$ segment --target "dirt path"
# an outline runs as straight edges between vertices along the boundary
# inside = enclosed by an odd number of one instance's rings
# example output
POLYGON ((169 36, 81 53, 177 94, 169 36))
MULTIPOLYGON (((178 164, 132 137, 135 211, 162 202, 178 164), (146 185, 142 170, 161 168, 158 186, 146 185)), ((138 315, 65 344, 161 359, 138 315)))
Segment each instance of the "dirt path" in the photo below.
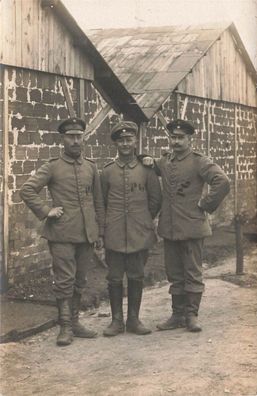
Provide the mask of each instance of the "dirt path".
POLYGON ((2 363, 1 382, 1 396, 10 396, 40 395, 49 396, 83 395, 110 396, 116 395, 133 396, 154 396, 165 395, 188 396, 218 396, 222 395, 247 396, 257 396, 257 289, 243 288, 218 279, 207 279, 200 317, 204 332, 196 334, 192 334, 182 329, 164 332, 155 331, 156 324, 166 318, 170 311, 170 301, 167 292, 168 286, 156 287, 145 291, 141 317, 154 330, 152 334, 144 337, 126 334, 110 339, 101 336, 102 331, 111 318, 97 316, 109 312, 108 304, 103 304, 94 315, 84 314, 82 321, 99 330, 99 337, 94 340, 75 339, 71 347, 59 348, 55 346, 57 327, 20 343, 4 344, 0 346, 2 363))

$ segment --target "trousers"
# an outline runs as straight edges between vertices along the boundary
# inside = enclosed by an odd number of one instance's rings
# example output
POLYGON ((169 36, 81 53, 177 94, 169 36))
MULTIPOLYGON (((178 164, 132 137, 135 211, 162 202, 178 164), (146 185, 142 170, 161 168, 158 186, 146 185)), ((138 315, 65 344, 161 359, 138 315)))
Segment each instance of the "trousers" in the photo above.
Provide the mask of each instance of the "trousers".
POLYGON ((81 295, 86 285, 86 273, 89 262, 92 258, 93 250, 91 245, 87 242, 81 243, 61 243, 48 241, 49 248, 52 258, 53 263, 52 265, 54 277, 53 291, 57 299, 68 298, 73 296, 74 290, 81 295))
POLYGON ((204 292, 204 286, 202 274, 202 261, 203 239, 193 239, 178 241, 173 241, 168 239, 164 239, 164 255, 165 267, 168 280, 171 284, 170 289, 170 294, 179 295, 187 293, 185 292, 200 293, 204 292))
POLYGON ((133 253, 122 253, 107 249, 106 252, 105 257, 108 268, 108 273, 106 279, 111 283, 121 283, 126 272, 127 278, 135 280, 142 281, 144 277, 144 267, 146 263, 148 256, 148 250, 143 250, 133 253))

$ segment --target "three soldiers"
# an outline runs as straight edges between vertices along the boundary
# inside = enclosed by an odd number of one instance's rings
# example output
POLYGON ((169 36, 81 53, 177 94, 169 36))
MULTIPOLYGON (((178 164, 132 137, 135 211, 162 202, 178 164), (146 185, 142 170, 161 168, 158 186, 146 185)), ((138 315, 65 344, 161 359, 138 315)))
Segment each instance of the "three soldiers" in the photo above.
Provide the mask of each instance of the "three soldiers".
POLYGON ((202 255, 203 239, 212 233, 205 213, 213 213, 229 191, 229 181, 221 168, 206 157, 190 149, 190 137, 194 132, 193 125, 183 120, 178 120, 168 123, 167 128, 170 133, 170 142, 173 152, 165 155, 159 160, 155 161, 155 167, 145 166, 153 163, 149 157, 139 161, 135 153, 137 142, 138 126, 132 121, 121 121, 113 127, 111 137, 117 149, 118 157, 104 167, 100 181, 95 164, 82 156, 83 134, 86 125, 83 120, 75 118, 63 121, 58 128, 63 137, 64 153, 60 158, 52 159, 41 167, 35 175, 31 176, 21 189, 21 197, 38 218, 46 221, 42 237, 47 239, 53 260, 54 288, 59 314, 60 332, 57 338, 57 345, 70 345, 73 336, 89 338, 95 337, 96 333, 79 324, 79 308, 82 293, 85 287, 87 263, 93 246, 102 247, 104 239, 108 269, 107 277, 112 316, 112 322, 104 331, 104 336, 114 336, 125 331, 143 335, 152 332, 138 319, 142 296, 144 271, 149 249, 156 242, 153 221, 160 209, 162 200, 162 208, 157 232, 164 240, 165 267, 168 279, 171 283, 170 290, 172 297, 172 316, 165 322, 157 326, 159 330, 168 330, 185 326, 194 332, 202 330, 197 321, 198 312, 204 287, 202 276, 202 255), (126 327, 123 316, 123 275, 127 274, 128 286, 128 307, 126 327), (39 193, 45 185, 49 190, 53 201, 51 209, 40 197, 39 193), (205 183, 210 184, 209 192, 203 197, 203 187, 205 183), (159 180, 157 175, 162 176, 163 194, 162 198, 159 180))

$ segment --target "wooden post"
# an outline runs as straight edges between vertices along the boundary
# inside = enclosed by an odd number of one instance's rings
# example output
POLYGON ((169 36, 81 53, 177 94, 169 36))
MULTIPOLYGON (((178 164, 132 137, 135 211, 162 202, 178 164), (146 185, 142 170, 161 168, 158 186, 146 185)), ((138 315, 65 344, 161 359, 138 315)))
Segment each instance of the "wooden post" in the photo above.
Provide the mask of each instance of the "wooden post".
POLYGON ((210 127, 210 108, 211 104, 209 100, 207 103, 207 156, 210 156, 211 138, 210 127))
POLYGON ((84 105, 85 97, 85 82, 82 78, 81 80, 80 78, 79 83, 79 117, 84 120, 85 118, 85 109, 84 105))
POLYGON ((67 104, 69 115, 72 118, 76 117, 76 114, 74 109, 73 106, 69 90, 66 79, 64 76, 59 76, 59 79, 61 83, 65 99, 67 104))
POLYGON ((234 129, 234 215, 236 216, 238 213, 238 199, 237 194, 238 196, 237 173, 237 142, 238 138, 237 133, 237 107, 235 104, 234 109, 234 124, 235 122, 234 129))
POLYGON ((181 114, 181 119, 183 120, 185 116, 187 106, 188 100, 188 96, 186 97, 185 98, 181 114))
POLYGON ((234 211, 235 215, 234 219, 235 227, 236 249, 236 274, 239 275, 243 274, 244 266, 243 240, 242 223, 242 217, 239 213, 238 202, 238 184, 237 160, 238 146, 237 113, 237 107, 235 104, 234 111, 234 117, 235 121, 234 134, 235 138, 234 143, 234 181, 234 211))
POLYGON ((4 166, 3 173, 3 277, 2 286, 3 290, 7 290, 8 276, 8 269, 9 247, 9 214, 8 191, 9 163, 9 146, 8 142, 9 126, 9 119, 8 115, 9 111, 8 102, 8 70, 5 66, 4 71, 4 89, 3 96, 4 100, 3 117, 3 162, 4 166))
POLYGON ((236 245, 236 274, 238 275, 242 275, 244 272, 244 263, 243 244, 243 239, 242 224, 242 220, 240 215, 236 215, 235 218, 235 225, 236 245))
POLYGON ((166 126, 167 124, 167 122, 161 111, 160 111, 156 113, 159 120, 164 128, 164 130, 165 134, 169 137, 170 136, 166 126))
POLYGON ((106 104, 97 114, 91 121, 86 129, 85 136, 85 138, 89 136, 105 119, 108 115, 111 109, 111 106, 108 104, 106 104))
POLYGON ((143 134, 145 125, 143 124, 145 123, 140 123, 139 127, 138 140, 138 150, 139 154, 142 154, 143 149, 142 144, 143 134))
POLYGON ((177 93, 176 98, 176 114, 177 112, 176 116, 179 120, 180 117, 180 109, 179 107, 180 95, 181 94, 177 93))

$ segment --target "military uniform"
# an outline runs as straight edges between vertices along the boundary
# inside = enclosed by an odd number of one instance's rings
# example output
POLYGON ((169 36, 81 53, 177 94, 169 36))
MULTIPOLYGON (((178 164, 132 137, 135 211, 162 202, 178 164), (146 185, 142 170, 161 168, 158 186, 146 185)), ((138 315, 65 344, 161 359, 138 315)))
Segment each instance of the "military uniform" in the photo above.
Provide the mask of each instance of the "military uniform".
MULTIPOLYGON (((106 209, 106 222, 105 226, 104 237, 106 252, 106 260, 109 269, 107 277, 109 284, 109 288, 113 317, 114 320, 118 318, 118 321, 123 322, 121 309, 122 299, 122 284, 124 273, 126 273, 128 280, 128 303, 129 301, 128 315, 129 317, 136 303, 137 317, 138 315, 142 292, 142 283, 144 275, 144 268, 147 258, 148 249, 153 246, 156 240, 153 221, 160 208, 161 202, 161 195, 160 184, 157 176, 153 170, 145 167, 135 157, 128 163, 124 163, 118 158, 105 166, 101 175, 102 187, 106 209)), ((137 131, 137 127, 134 123, 126 122, 122 122, 115 126, 114 132, 116 139, 118 134, 124 130, 124 136, 130 136, 130 128, 132 127, 131 135, 133 136, 137 131)), ((104 335, 117 335, 108 331, 104 335)), ((129 327, 127 321, 127 331, 129 327)))
MULTIPOLYGON (((159 235, 164 238, 165 267, 168 279, 171 283, 170 292, 173 297, 173 313, 183 317, 185 302, 185 296, 192 301, 187 301, 187 315, 193 314, 197 317, 201 295, 204 289, 204 284, 202 278, 202 251, 204 238, 212 234, 206 213, 214 212, 229 191, 229 182, 227 177, 219 166, 213 163, 210 159, 188 147, 185 151, 178 153, 165 153, 161 159, 156 161, 156 172, 162 177, 163 191, 163 199, 158 228, 159 235), (205 183, 209 184, 209 192, 203 193, 205 183)), ((182 128, 186 133, 192 134, 193 130, 190 124, 182 120, 175 120, 168 128, 172 134, 175 128, 182 128)), ((160 330, 166 329, 159 325, 160 330)))
MULTIPOLYGON (((52 159, 47 163, 40 167, 38 171, 25 182, 21 189, 21 197, 27 205, 40 220, 45 220, 42 236, 48 240, 50 252, 53 259, 54 284, 53 288, 59 309, 63 310, 63 306, 66 306, 65 315, 69 317, 69 305, 73 304, 73 323, 78 317, 78 312, 81 295, 85 287, 87 264, 92 254, 92 244, 104 233, 104 220, 105 212, 100 180, 96 166, 93 161, 82 157, 74 158, 65 153, 59 158, 52 159), (51 208, 40 198, 39 193, 46 185, 51 195, 53 208, 62 207, 64 212, 59 218, 47 216, 51 208)), ((77 119, 68 119, 59 126, 60 133, 81 134, 84 129, 84 121, 77 119)))
MULTIPOLYGON (((132 162, 125 164, 118 159, 109 164, 104 168, 101 176, 103 193, 106 206, 106 220, 104 236, 105 246, 107 253, 107 257, 111 256, 109 261, 111 266, 113 262, 112 257, 113 252, 121 253, 120 257, 133 255, 134 259, 132 261, 133 271, 129 274, 131 278, 138 279, 143 279, 143 271, 144 259, 135 264, 136 258, 139 252, 148 250, 156 241, 156 236, 154 230, 154 225, 152 220, 157 214, 160 208, 161 196, 159 180, 154 171, 145 167, 135 158, 132 162)), ((121 271, 122 265, 117 264, 114 278, 117 282, 117 273, 121 271)), ((114 281, 112 273, 107 276, 109 281, 114 281)), ((123 280, 123 275, 121 272, 118 281, 123 280)), ((121 262, 125 261, 121 259, 121 262)))
POLYGON ((81 157, 77 159, 73 159, 64 153, 61 158, 52 159, 47 163, 40 167, 36 174, 30 177, 24 184, 21 190, 21 197, 39 219, 42 220, 46 219, 42 233, 42 237, 48 240, 52 252, 61 250, 57 255, 53 254, 53 264, 58 274, 55 278, 54 290, 57 298, 72 297, 74 288, 81 294, 85 285, 85 280, 86 262, 85 257, 89 255, 90 245, 98 239, 99 235, 103 235, 104 225, 104 206, 99 177, 95 164, 90 160, 81 157), (46 185, 51 195, 53 207, 62 206, 64 210, 63 214, 59 219, 53 218, 47 218, 50 208, 46 203, 42 201, 38 194, 46 185), (74 244, 82 244, 80 247, 81 252, 78 257, 79 273, 74 273, 76 267, 74 262, 75 258, 71 258, 74 244))

